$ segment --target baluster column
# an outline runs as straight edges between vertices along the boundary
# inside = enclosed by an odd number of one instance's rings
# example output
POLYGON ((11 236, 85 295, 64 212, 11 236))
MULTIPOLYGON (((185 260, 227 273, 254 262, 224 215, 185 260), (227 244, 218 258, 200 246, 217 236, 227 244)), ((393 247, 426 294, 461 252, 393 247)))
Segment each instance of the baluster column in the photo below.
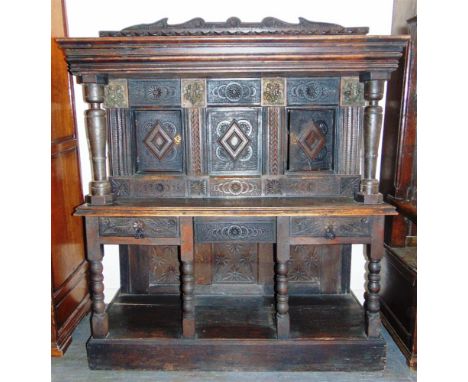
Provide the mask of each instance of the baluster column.
POLYGON ((379 103, 383 96, 385 80, 389 77, 387 73, 370 73, 360 77, 364 83, 364 97, 368 104, 364 110, 363 132, 364 138, 364 159, 363 178, 361 182, 360 192, 356 194, 356 200, 368 204, 375 204, 383 202, 383 197, 379 190, 379 182, 376 178, 376 174, 379 145, 382 127, 383 115, 383 110, 379 103))
POLYGON ((105 338, 109 332, 108 317, 104 300, 103 266, 102 263, 104 253, 103 251, 103 247, 98 241, 98 218, 87 217, 86 222, 87 250, 87 256, 89 264, 91 290, 92 306, 91 326, 92 336, 95 338, 105 338))
POLYGON ((106 114, 105 110, 101 109, 101 105, 104 101, 104 85, 107 81, 101 77, 93 76, 84 76, 79 78, 79 82, 83 83, 84 89, 84 99, 89 105, 89 109, 85 112, 86 128, 91 162, 92 176, 92 180, 89 185, 90 193, 87 198, 87 201, 92 204, 107 204, 112 203, 113 199, 110 182, 107 177, 107 131, 106 114))
POLYGON ((194 257, 193 230, 193 223, 191 217, 180 217, 181 241, 181 259, 182 265, 181 280, 182 302, 182 311, 183 315, 182 320, 183 332, 183 336, 189 338, 195 336, 195 314, 194 291, 194 267, 193 269, 194 257))
POLYGON ((368 271, 367 276, 367 290, 365 296, 366 325, 367 329, 367 335, 370 337, 376 337, 380 336, 381 330, 380 305, 380 298, 379 294, 380 288, 380 274, 381 266, 380 262, 383 256, 384 248, 383 244, 384 228, 384 217, 373 217, 371 245, 370 243, 367 248, 368 263, 367 264, 368 271))
POLYGON ((277 217, 277 233, 276 256, 276 262, 275 271, 276 281, 275 285, 276 293, 276 310, 277 332, 278 339, 285 339, 289 338, 290 326, 288 295, 288 264, 290 257, 289 228, 289 217, 277 217))

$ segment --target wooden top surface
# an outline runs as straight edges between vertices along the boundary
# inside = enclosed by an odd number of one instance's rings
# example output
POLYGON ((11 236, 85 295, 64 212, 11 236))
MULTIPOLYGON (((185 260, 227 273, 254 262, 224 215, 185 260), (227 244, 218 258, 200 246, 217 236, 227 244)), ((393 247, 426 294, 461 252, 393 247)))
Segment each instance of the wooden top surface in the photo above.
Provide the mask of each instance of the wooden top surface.
POLYGON ((192 198, 156 199, 133 199, 129 200, 119 199, 112 205, 95 205, 83 204, 77 208, 75 215, 82 216, 372 216, 393 215, 397 214, 394 207, 385 203, 372 205, 356 202, 352 198, 338 197, 290 198, 222 199, 196 199, 192 198))

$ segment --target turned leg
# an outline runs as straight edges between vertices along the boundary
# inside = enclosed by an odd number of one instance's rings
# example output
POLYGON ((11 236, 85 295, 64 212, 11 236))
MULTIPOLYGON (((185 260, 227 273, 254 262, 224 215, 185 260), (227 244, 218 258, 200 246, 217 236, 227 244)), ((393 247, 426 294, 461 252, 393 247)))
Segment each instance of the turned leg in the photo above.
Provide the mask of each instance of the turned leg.
POLYGON ((290 256, 289 231, 289 217, 277 217, 277 228, 276 263, 275 270, 276 282, 275 286, 276 292, 276 311, 277 333, 278 339, 285 339, 289 337, 290 326, 288 297, 288 263, 290 256))
POLYGON ((385 80, 374 74, 370 74, 360 79, 364 81, 364 95, 365 99, 368 103, 364 110, 364 121, 363 125, 364 143, 364 161, 363 178, 361 182, 360 192, 356 194, 356 200, 369 204, 382 203, 383 199, 382 194, 379 193, 379 182, 376 178, 376 172, 378 155, 378 151, 382 127, 383 109, 378 103, 383 97, 384 86, 385 80))
POLYGON ((379 294, 380 288, 380 272, 381 266, 380 262, 383 256, 384 248, 383 244, 384 222, 384 217, 375 217, 373 223, 371 244, 367 248, 368 263, 367 264, 368 269, 367 280, 367 289, 365 297, 366 320, 367 334, 370 337, 376 337, 380 336, 381 330, 380 305, 380 298, 379 294))
POLYGON ((86 218, 87 250, 87 257, 89 263, 92 304, 91 329, 93 338, 103 338, 107 336, 109 330, 108 325, 108 317, 104 300, 103 265, 102 266, 103 252, 103 247, 98 241, 97 235, 98 231, 98 218, 86 218))
POLYGON ((183 323, 183 337, 193 337, 195 334, 194 282, 194 275, 193 266, 194 256, 193 233, 193 225, 191 217, 180 217, 181 237, 181 256, 182 266, 181 279, 183 323))
POLYGON ((86 112, 86 127, 91 159, 92 180, 89 185, 90 189, 90 194, 87 201, 92 204, 103 204, 112 203, 113 199, 110 183, 107 177, 107 161, 106 152, 107 134, 106 113, 100 106, 104 101, 104 87, 105 79, 93 77, 94 78, 81 77, 80 80, 84 85, 84 95, 85 101, 89 104, 89 108, 86 112))

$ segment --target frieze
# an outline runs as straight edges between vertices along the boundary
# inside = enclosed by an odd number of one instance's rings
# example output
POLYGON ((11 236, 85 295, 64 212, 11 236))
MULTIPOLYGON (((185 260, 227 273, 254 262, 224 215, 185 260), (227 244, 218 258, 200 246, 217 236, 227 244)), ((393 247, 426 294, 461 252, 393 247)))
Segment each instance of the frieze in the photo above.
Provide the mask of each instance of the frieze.
POLYGON ((207 91, 208 104, 249 104, 256 105, 260 104, 261 88, 260 80, 224 80, 215 79, 207 81, 208 93, 207 91))
POLYGON ((201 243, 230 241, 239 242, 274 242, 276 235, 275 224, 274 220, 267 220, 235 221, 224 222, 214 221, 207 221, 200 219, 195 221, 195 237, 197 242, 201 243))
POLYGON ((208 183, 207 179, 189 179, 188 182, 188 187, 187 187, 189 194, 189 196, 194 197, 203 197, 207 196, 208 188, 208 183))
POLYGON ((105 93, 104 102, 104 108, 128 108, 128 91, 127 80, 123 79, 111 79, 104 89, 105 93))
POLYGON ((360 82, 358 77, 341 77, 341 92, 340 105, 343 106, 353 107, 354 106, 365 106, 364 91, 364 83, 360 82))
POLYGON ((292 217, 290 220, 290 236, 302 236, 325 237, 327 230, 332 231, 334 235, 344 237, 355 237, 370 236, 370 219, 365 217, 361 218, 320 218, 298 217, 292 217))
POLYGON ((201 79, 182 79, 182 106, 187 108, 196 107, 202 107, 206 106, 206 84, 205 80, 201 79))
POLYGON ((145 237, 179 237, 179 226, 177 218, 115 218, 99 218, 99 234, 102 236, 113 236, 136 237, 142 238, 145 237))
POLYGON ((185 180, 182 178, 164 179, 166 178, 156 179, 135 179, 132 183, 132 197, 184 197, 186 194, 186 189, 185 180))
POLYGON ((339 104, 339 92, 340 82, 338 78, 313 79, 309 78, 288 78, 287 83, 287 101, 288 105, 326 104, 339 104))
POLYGON ((130 188, 129 181, 120 179, 110 178, 111 188, 113 194, 117 197, 128 197, 130 194, 130 188))
POLYGON ((166 80, 128 80, 129 92, 129 101, 131 106, 142 106, 159 105, 163 106, 167 105, 178 106, 180 105, 180 79, 170 79, 166 80))
POLYGON ((209 182, 210 194, 212 196, 235 196, 240 197, 261 196, 261 178, 211 178, 209 182))
POLYGON ((347 177, 341 177, 340 182, 340 195, 345 196, 354 197, 355 193, 359 192, 360 180, 361 180, 360 176, 349 176, 347 177))
POLYGON ((318 176, 313 178, 295 177, 286 177, 280 178, 281 188, 283 195, 288 196, 324 196, 337 195, 340 189, 339 178, 332 176, 318 176))
POLYGON ((262 106, 284 106, 286 98, 286 83, 284 78, 262 78, 262 106))

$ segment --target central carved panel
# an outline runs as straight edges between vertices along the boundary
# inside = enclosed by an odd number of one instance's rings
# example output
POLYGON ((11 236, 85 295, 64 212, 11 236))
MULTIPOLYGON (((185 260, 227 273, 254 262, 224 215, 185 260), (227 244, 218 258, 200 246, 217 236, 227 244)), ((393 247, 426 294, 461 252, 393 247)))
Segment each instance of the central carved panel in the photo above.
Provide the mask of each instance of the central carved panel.
POLYGON ((218 108, 214 109, 209 108, 207 112, 208 128, 208 169, 210 175, 235 175, 261 175, 261 109, 253 108, 218 108))
POLYGON ((148 111, 135 111, 136 147, 136 154, 137 170, 140 172, 183 172, 184 167, 183 162, 184 157, 183 140, 183 133, 181 115, 180 111, 176 110, 148 110, 148 111))
POLYGON ((213 244, 214 260, 213 279, 213 283, 255 283, 257 278, 257 244, 248 244, 230 243, 228 244, 213 244))

